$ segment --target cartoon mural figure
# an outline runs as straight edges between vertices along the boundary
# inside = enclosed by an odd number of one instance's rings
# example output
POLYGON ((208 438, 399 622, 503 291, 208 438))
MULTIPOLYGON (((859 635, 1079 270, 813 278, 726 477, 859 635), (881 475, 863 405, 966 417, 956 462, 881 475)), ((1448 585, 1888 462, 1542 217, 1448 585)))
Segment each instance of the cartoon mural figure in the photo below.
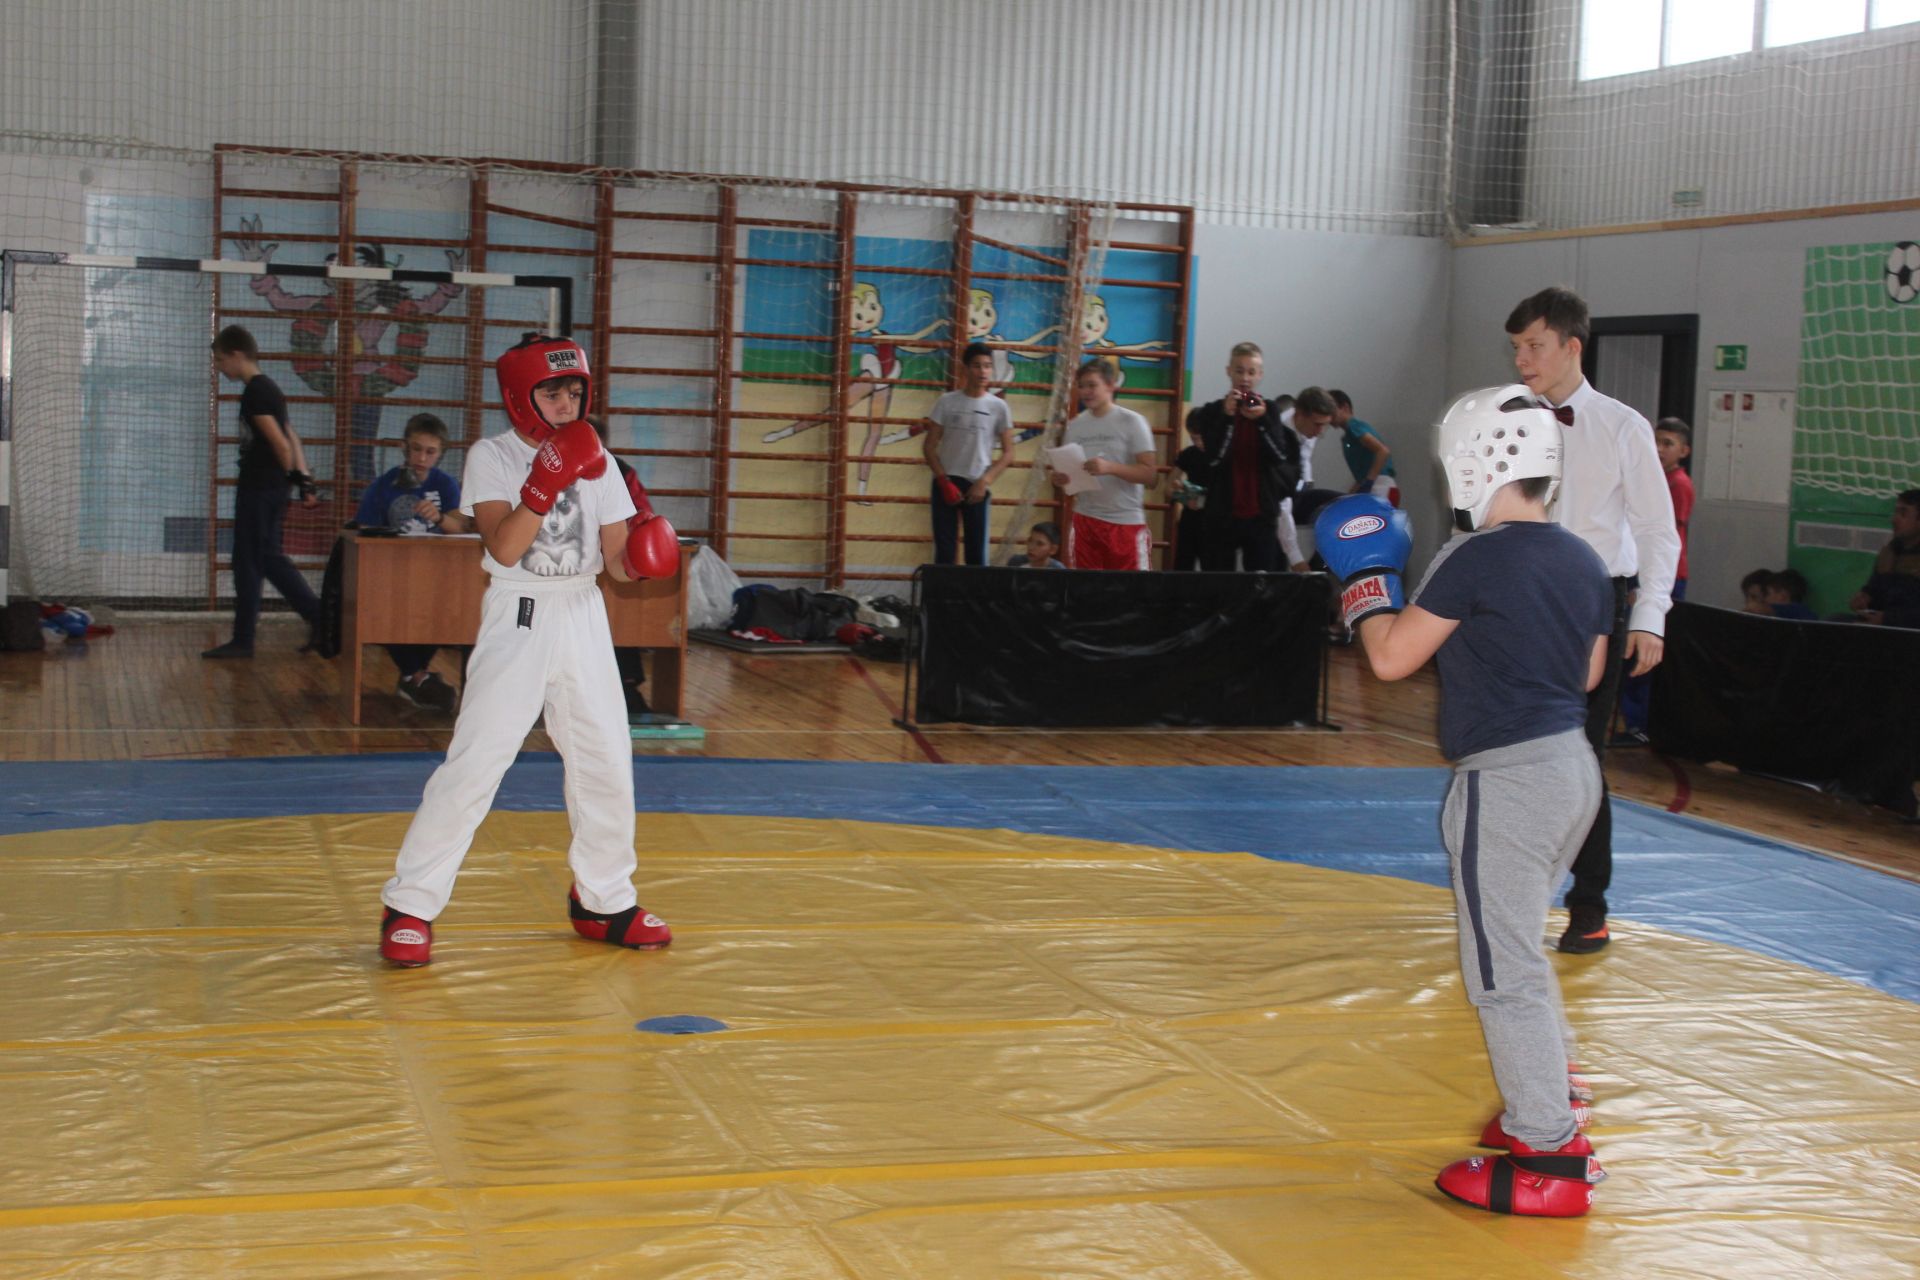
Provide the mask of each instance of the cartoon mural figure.
MULTIPOLYGON (((462 286, 443 282, 425 297, 415 297, 405 285, 392 281, 364 280, 353 282, 353 324, 341 333, 337 290, 329 285, 321 294, 287 293, 276 275, 252 276, 250 289, 277 312, 296 314, 290 337, 293 371, 318 395, 333 397, 339 390, 351 397, 351 433, 356 443, 350 448, 350 474, 355 481, 369 481, 375 473, 372 441, 379 437, 382 398, 416 380, 428 343, 428 326, 417 318, 440 313, 464 292, 462 286), (343 341, 352 355, 346 388, 335 388, 336 357, 343 341), (396 330, 391 351, 380 350, 389 330, 396 330)), ((240 218, 236 250, 246 261, 269 262, 280 245, 261 242, 262 218, 240 218)), ((356 266, 381 268, 398 267, 401 257, 388 261, 381 245, 370 242, 355 246, 356 266)), ((462 270, 464 249, 445 250, 450 271, 462 270)))
MULTIPOLYGON (((1037 345, 1062 327, 1057 325, 1047 327, 1022 340, 1010 340, 994 331, 999 323, 994 296, 987 289, 970 289, 967 325, 967 342, 985 342, 993 347, 993 370, 991 381, 996 387, 995 394, 1005 396, 1004 386, 1016 380, 1012 360, 1033 361, 1049 358, 1045 354, 1005 350, 1001 344, 1020 345, 1037 345)), ((883 446, 921 435, 927 428, 925 421, 884 435, 879 442, 883 446)), ((1029 438, 1038 433, 1030 430, 1019 439, 1029 438)))
MULTIPOLYGON (((856 406, 866 403, 867 433, 860 451, 857 493, 863 497, 867 493, 872 463, 868 457, 880 442, 895 383, 902 371, 898 351, 928 351, 935 347, 920 341, 949 323, 946 319, 935 320, 914 333, 888 333, 881 329, 885 311, 876 285, 856 281, 849 296, 850 326, 856 345, 872 347, 872 351, 860 353, 856 372, 850 383, 847 405, 850 417, 856 406)), ((817 421, 794 422, 764 434, 763 443, 777 442, 822 424, 817 421)))
POLYGON ((1171 354, 1163 351, 1171 344, 1160 339, 1127 344, 1117 344, 1107 338, 1111 323, 1106 302, 1098 294, 1087 294, 1083 301, 1080 334, 1084 359, 1107 358, 1119 372, 1114 384, 1116 395, 1125 384, 1123 359, 1169 359, 1171 354))

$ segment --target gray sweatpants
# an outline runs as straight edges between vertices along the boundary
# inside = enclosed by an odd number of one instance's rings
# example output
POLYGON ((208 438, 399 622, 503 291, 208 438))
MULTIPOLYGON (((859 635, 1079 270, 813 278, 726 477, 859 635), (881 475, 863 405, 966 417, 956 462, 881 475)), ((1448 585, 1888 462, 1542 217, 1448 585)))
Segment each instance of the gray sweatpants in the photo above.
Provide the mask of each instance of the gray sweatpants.
POLYGON ((1457 910, 1461 965, 1469 1000, 1477 1009, 1495 1078, 1505 1104, 1502 1126, 1509 1135, 1537 1149, 1554 1149, 1569 1141, 1577 1129, 1569 1107, 1567 1079, 1572 1039, 1543 937, 1551 897, 1568 871, 1602 801, 1598 760, 1582 731, 1577 730, 1477 753, 1458 759, 1442 814, 1443 835, 1449 853, 1457 910))

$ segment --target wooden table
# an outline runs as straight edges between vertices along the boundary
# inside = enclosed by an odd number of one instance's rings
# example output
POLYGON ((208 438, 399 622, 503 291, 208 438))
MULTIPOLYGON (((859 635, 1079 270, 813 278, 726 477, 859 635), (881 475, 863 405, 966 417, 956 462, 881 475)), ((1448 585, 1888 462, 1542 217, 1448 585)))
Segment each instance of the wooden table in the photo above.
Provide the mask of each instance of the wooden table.
MULTIPOLYGON (((478 538, 446 536, 348 537, 343 558, 341 655, 351 669, 344 688, 351 723, 360 724, 364 646, 373 644, 472 645, 476 640, 488 577, 481 564, 482 547, 478 538)), ((650 707, 663 714, 680 715, 684 693, 688 565, 695 548, 682 544, 680 570, 673 578, 621 583, 603 572, 600 578, 615 646, 636 646, 651 649, 646 691, 650 707)))

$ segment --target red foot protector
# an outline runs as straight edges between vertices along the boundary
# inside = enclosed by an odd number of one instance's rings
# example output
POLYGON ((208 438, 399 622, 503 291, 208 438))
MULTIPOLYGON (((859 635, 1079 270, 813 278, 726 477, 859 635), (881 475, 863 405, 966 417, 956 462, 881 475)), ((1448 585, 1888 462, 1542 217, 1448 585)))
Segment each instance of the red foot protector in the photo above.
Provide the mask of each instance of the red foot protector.
POLYGON ((389 907, 384 912, 381 928, 381 940, 380 951, 383 958, 397 967, 420 967, 429 963, 432 934, 431 922, 400 913, 389 907))
POLYGON ((579 898, 576 885, 569 890, 569 914, 575 931, 582 937, 633 949, 658 949, 666 946, 672 941, 672 933, 666 923, 637 905, 622 912, 609 915, 592 912, 586 909, 579 898))
POLYGON ((1476 1156, 1448 1165, 1435 1179, 1436 1187, 1451 1198, 1479 1209, 1519 1216, 1576 1217, 1586 1214, 1591 1207, 1594 1185, 1606 1177, 1586 1136, 1578 1134, 1556 1151, 1539 1151, 1513 1140, 1507 1155, 1476 1156))

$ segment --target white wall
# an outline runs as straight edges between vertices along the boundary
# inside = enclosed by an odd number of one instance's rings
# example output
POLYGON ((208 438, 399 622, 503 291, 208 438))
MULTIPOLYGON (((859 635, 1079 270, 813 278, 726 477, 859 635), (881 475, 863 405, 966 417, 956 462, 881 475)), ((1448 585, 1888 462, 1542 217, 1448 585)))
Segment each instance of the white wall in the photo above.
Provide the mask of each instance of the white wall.
POLYGON ((560 161, 582 161, 591 53, 586 0, 58 0, 7 0, 5 40, 0 40, 0 149, 17 150, 30 135, 113 139, 159 147, 203 150, 221 142, 414 154, 485 155, 560 161))
POLYGON ((1440 109, 1433 0, 1052 0, 809 0, 642 0, 635 166, 679 171, 930 185, 1195 205, 1210 220, 1275 226, 1412 231, 1437 225, 1440 109))
MULTIPOLYGON (((1404 507, 1414 520, 1416 575, 1444 537, 1445 514, 1427 434, 1446 397, 1449 246, 1437 239, 1205 226, 1198 229, 1196 274, 1199 308, 1190 347, 1195 402, 1223 395, 1228 349, 1241 339, 1259 342, 1266 355, 1265 394, 1296 393, 1305 386, 1340 387, 1354 399, 1357 415, 1376 427, 1394 450, 1404 507)), ((1321 438, 1314 455, 1315 479, 1327 487, 1342 487, 1349 478, 1334 431, 1321 438)))
POLYGON ((1535 66, 1527 213, 1544 227, 1595 227, 1692 216, 1822 207, 1913 196, 1917 149, 1920 145, 1920 25, 1761 51, 1658 71, 1583 82, 1576 79, 1579 2, 1562 0, 1541 18, 1535 66), (1676 190, 1700 190, 1699 206, 1678 209, 1671 198, 1676 190))
MULTIPOLYGON (((1585 296, 1595 317, 1698 313, 1700 320, 1700 360, 1696 378, 1694 479, 1702 494, 1714 485, 1714 439, 1706 429, 1708 389, 1793 389, 1799 381, 1805 250, 1814 246, 1920 238, 1920 212, 1756 224, 1734 227, 1463 247, 1453 252, 1448 329, 1454 335, 1446 372, 1449 386, 1463 388, 1509 378, 1512 373, 1503 321, 1516 302, 1548 284, 1565 284, 1585 296), (1713 372, 1713 347, 1720 344, 1746 344, 1749 368, 1742 372, 1713 372)), ((1698 500, 1689 539, 1690 599, 1729 608, 1740 604, 1739 580, 1748 570, 1788 563, 1789 497, 1783 491, 1775 503, 1698 500)))

